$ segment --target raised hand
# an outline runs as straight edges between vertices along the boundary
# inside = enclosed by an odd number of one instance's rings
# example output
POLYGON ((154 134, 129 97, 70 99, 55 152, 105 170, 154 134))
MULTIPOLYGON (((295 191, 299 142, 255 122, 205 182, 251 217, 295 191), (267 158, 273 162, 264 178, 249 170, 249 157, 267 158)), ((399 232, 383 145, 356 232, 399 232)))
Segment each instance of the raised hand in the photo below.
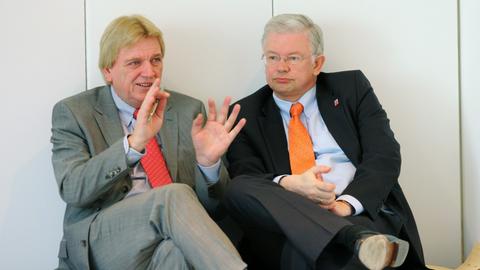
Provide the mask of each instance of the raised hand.
POLYGON ((231 100, 231 97, 226 97, 219 113, 217 114, 215 102, 210 98, 208 102, 208 116, 205 125, 203 125, 203 115, 199 114, 193 121, 191 135, 196 154, 196 158, 198 163, 203 166, 210 166, 216 163, 227 150, 234 139, 238 134, 245 124, 246 120, 242 119, 234 126, 236 120, 240 109, 240 105, 235 105, 229 117, 227 119, 229 105, 231 100))
POLYGON ((163 125, 164 113, 168 98, 170 95, 159 88, 160 80, 156 79, 147 93, 139 109, 134 130, 132 134, 128 138, 129 146, 140 152, 144 149, 146 144, 157 134, 163 125), (158 101, 157 105, 154 104, 158 101))

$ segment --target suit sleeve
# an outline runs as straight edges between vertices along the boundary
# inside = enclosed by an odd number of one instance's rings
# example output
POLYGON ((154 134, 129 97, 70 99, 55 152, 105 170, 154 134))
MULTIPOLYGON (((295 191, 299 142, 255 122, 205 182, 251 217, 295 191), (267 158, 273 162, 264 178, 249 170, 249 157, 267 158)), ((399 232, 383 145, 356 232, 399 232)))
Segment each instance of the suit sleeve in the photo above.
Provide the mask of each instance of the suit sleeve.
MULTIPOLYGON (((124 195, 118 182, 118 179, 128 174, 129 169, 127 165, 125 151, 123 147, 123 143, 121 139, 117 142, 100 153, 92 153, 90 150, 96 142, 92 141, 92 134, 89 134, 79 123, 76 117, 69 107, 65 103, 61 102, 56 104, 53 110, 52 121, 52 134, 51 141, 53 145, 52 154, 52 161, 55 175, 61 197, 67 203, 77 207, 89 207, 103 196, 108 191, 112 192, 112 188, 119 188, 118 195, 124 195), (88 138, 86 134, 90 135, 88 138)), ((95 121, 91 121, 93 125, 95 121)))
MULTIPOLYGON (((227 156, 229 164, 228 169, 232 179, 240 175, 248 175, 266 179, 271 181, 276 175, 289 174, 289 167, 285 166, 280 166, 280 170, 276 169, 272 163, 274 158, 267 148, 265 139, 257 120, 258 113, 256 107, 246 102, 241 104, 242 108, 237 119, 247 118, 247 123, 234 140, 228 149, 227 156)), ((279 136, 284 136, 284 131, 279 114, 279 124, 276 130, 279 136)), ((285 153, 288 157, 288 152, 285 148, 285 153)), ((231 109, 234 108, 232 104, 231 109)))
POLYGON ((247 134, 242 130, 237 137, 232 143, 230 147, 227 155, 229 163, 229 168, 230 176, 233 178, 240 175, 253 175, 258 176, 264 178, 269 178, 273 179, 274 174, 267 172, 263 162, 258 153, 252 145, 247 134))
POLYGON ((401 164, 400 147, 394 136, 393 132, 390 127, 386 112, 383 109, 366 77, 361 72, 357 72, 355 77, 356 91, 351 101, 353 110, 354 120, 361 149, 361 154, 355 175, 353 180, 342 193, 351 195, 360 201, 368 215, 375 219, 380 209, 392 190, 398 182, 401 164))

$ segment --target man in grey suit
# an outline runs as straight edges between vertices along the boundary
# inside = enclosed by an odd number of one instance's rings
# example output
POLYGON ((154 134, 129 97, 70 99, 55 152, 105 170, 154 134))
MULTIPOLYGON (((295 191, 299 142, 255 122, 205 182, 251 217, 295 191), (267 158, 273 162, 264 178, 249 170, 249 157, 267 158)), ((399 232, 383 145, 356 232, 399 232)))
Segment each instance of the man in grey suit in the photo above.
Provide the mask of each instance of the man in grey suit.
MULTIPOLYGON (((205 109, 200 101, 172 91, 164 92, 159 87, 163 68, 164 46, 161 32, 155 25, 142 16, 123 16, 112 21, 103 34, 100 46, 100 57, 99 66, 108 85, 95 88, 65 99, 55 105, 52 118, 52 161, 61 197, 67 203, 64 221, 64 233, 59 252, 59 269, 242 269, 246 267, 233 245, 210 217, 204 207, 212 212, 216 209, 217 201, 229 179, 221 157, 245 123, 245 119, 234 125, 239 107, 227 118, 228 105, 231 99, 226 98, 221 110, 217 114, 214 101, 209 101, 209 116, 204 122, 205 109), (174 182, 154 189, 149 183, 149 174, 140 161, 149 154, 145 146, 155 137, 168 167, 167 178, 174 182)), ((157 161, 154 167, 158 167, 162 161, 157 161)))

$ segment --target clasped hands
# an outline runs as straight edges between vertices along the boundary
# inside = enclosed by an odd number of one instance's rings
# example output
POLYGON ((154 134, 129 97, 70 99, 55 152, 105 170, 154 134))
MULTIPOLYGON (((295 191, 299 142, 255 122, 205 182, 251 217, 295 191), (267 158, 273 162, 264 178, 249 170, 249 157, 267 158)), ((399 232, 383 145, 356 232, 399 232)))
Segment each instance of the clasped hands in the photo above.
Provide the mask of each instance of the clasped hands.
POLYGON ((339 216, 348 216, 352 214, 351 210, 349 205, 342 201, 336 201, 335 190, 335 184, 324 181, 322 175, 327 173, 331 170, 329 166, 317 165, 301 174, 295 175, 288 175, 282 179, 281 184, 284 188, 303 196, 311 200, 321 207, 330 211, 339 216))
MULTIPOLYGON (((214 165, 221 157, 225 153, 232 142, 246 123, 246 119, 242 119, 235 125, 234 125, 240 110, 240 105, 235 105, 229 117, 228 114, 229 105, 231 101, 231 97, 226 97, 219 112, 217 113, 215 102, 209 98, 208 105, 208 115, 206 123, 204 124, 202 113, 197 115, 192 124, 191 134, 197 161, 201 165, 207 167, 214 165)), ((168 98, 170 94, 164 91, 159 88, 160 80, 156 79, 146 95, 138 111, 136 123, 133 133, 128 138, 129 146, 140 152, 144 149, 149 140, 155 136, 160 130, 163 124, 164 118, 164 113, 168 98), (157 99, 159 102, 153 113, 154 105, 157 99), (151 120, 148 118, 152 112, 151 120)))

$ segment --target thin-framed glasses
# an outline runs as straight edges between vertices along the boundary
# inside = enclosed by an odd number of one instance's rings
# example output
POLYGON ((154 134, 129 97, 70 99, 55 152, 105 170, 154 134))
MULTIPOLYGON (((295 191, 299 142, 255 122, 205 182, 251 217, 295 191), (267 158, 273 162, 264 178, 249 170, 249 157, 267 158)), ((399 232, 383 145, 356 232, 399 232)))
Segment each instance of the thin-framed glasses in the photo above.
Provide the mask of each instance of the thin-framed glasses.
POLYGON ((294 66, 300 64, 305 58, 305 57, 301 55, 293 54, 286 56, 283 57, 277 54, 269 53, 270 54, 266 54, 262 55, 262 59, 267 66, 271 66, 279 64, 282 60, 288 65, 290 66, 294 66))

